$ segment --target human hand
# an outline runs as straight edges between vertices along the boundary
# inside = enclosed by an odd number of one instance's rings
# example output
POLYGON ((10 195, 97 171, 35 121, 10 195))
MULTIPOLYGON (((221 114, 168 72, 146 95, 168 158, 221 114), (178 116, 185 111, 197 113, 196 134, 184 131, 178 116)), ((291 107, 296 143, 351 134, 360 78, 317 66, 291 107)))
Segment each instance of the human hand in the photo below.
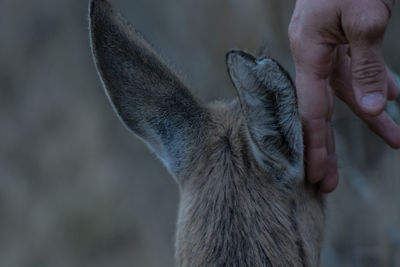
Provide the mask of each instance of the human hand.
POLYGON ((296 82, 300 113, 303 119, 305 150, 306 172, 307 179, 312 183, 319 183, 320 192, 327 193, 332 192, 338 184, 338 174, 333 132, 330 123, 333 112, 333 95, 337 96, 342 100, 363 120, 367 123, 370 129, 380 136, 393 148, 400 148, 400 129, 387 114, 383 111, 387 100, 395 99, 399 91, 393 78, 385 65, 382 54, 382 44, 385 31, 395 0, 297 0, 296 5, 289 28, 289 37, 296 68, 296 82))

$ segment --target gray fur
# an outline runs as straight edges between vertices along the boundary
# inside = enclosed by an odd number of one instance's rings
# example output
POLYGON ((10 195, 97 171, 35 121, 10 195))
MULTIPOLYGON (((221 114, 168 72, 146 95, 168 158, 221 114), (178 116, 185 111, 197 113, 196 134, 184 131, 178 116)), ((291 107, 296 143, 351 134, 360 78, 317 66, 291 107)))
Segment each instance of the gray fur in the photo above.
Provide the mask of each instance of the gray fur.
POLYGON ((160 158, 176 178, 180 189, 180 202, 176 241, 176 259, 178 266, 196 267, 201 266, 318 266, 322 241, 323 223, 323 210, 322 199, 314 187, 304 182, 302 133, 293 85, 288 75, 277 62, 265 57, 256 58, 242 51, 233 51, 227 54, 228 69, 240 99, 227 103, 217 102, 206 106, 199 103, 142 38, 124 22, 105 0, 91 0, 90 5, 90 20, 91 42, 95 62, 109 98, 121 120, 133 133, 145 141, 160 158))
POLYGON ((185 152, 186 144, 191 143, 194 137, 201 136, 202 126, 206 123, 208 115, 206 111, 190 93, 186 87, 166 65, 144 40, 135 32, 128 25, 119 15, 115 13, 108 2, 99 0, 90 2, 90 36, 92 50, 98 71, 106 89, 106 93, 123 123, 138 136, 144 140, 150 147, 163 161, 172 174, 180 171, 182 163, 186 157, 185 152))
POLYGON ((303 170, 302 166, 303 158, 303 149, 302 136, 299 134, 302 130, 297 109, 297 105, 294 87, 292 81, 287 73, 277 62, 270 58, 265 57, 261 57, 257 59, 241 51, 232 51, 227 54, 227 63, 229 72, 238 94, 251 139, 250 141, 254 154, 258 155, 258 162, 277 175, 283 171, 285 176, 292 176, 301 180, 303 176, 303 170))

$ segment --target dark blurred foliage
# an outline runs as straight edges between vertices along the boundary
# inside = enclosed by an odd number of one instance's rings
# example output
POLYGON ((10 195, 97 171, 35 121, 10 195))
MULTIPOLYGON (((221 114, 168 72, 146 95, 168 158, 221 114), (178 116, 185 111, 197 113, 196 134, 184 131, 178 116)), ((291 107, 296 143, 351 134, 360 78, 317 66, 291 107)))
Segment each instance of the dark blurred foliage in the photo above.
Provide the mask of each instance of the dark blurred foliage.
MULTIPOLYGON (((88 41, 87 2, 82 0, 1 0, 0 5, 0 232, 0 266, 10 267, 83 266, 173 266, 174 235, 178 201, 178 191, 175 183, 162 166, 140 141, 131 135, 119 122, 106 99, 92 62, 88 41)), ((224 60, 226 51, 232 48, 243 48, 255 53, 263 46, 265 52, 277 59, 293 74, 293 67, 287 37, 287 29, 294 1, 258 0, 212 0, 194 1, 172 0, 116 0, 112 2, 161 54, 204 101, 233 98, 234 92, 226 73, 224 60)), ((334 194, 328 196, 327 209, 327 232, 322 261, 324 266, 400 266, 400 153, 388 148, 342 105, 338 103, 334 122, 341 176, 340 186, 334 194)), ((390 67, 400 73, 399 46, 400 5, 398 5, 386 35, 384 55, 390 67)))

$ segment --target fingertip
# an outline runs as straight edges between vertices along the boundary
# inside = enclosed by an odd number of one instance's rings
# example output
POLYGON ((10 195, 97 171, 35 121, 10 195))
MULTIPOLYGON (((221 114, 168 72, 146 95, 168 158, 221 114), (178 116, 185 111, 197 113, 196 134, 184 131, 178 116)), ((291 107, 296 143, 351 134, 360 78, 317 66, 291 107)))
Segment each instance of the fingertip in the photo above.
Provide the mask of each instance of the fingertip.
POLYGON ((319 182, 325 177, 327 169, 328 160, 327 151, 326 147, 322 147, 324 148, 312 149, 308 151, 307 160, 307 165, 306 169, 307 173, 307 179, 310 183, 314 184, 319 182))
POLYGON ((400 149, 400 126, 396 124, 394 120, 389 116, 387 112, 383 112, 379 116, 373 117, 361 117, 367 124, 370 129, 376 134, 382 138, 388 145, 394 149, 400 149))
POLYGON ((337 187, 338 185, 338 175, 333 176, 327 177, 323 180, 322 180, 319 186, 319 191, 324 194, 328 194, 333 192, 337 187))
POLYGON ((336 156, 332 155, 329 161, 330 161, 329 164, 328 168, 327 173, 324 179, 320 182, 319 187, 319 191, 325 194, 331 193, 332 192, 337 188, 339 179, 338 178, 338 172, 336 156))
POLYGON ((400 88, 397 83, 395 79, 395 77, 393 73, 391 73, 391 71, 387 69, 388 83, 388 95, 387 99, 390 100, 395 100, 398 96, 400 92, 400 88))
POLYGON ((390 133, 387 133, 384 140, 392 149, 400 149, 400 128, 390 117, 390 120, 393 124, 393 128, 392 128, 390 133))
POLYGON ((400 149, 400 129, 397 125, 397 135, 396 133, 392 133, 390 137, 389 135, 386 140, 385 138, 385 142, 393 149, 400 149))
POLYGON ((389 143, 387 144, 393 149, 400 149, 400 140, 395 142, 389 143))

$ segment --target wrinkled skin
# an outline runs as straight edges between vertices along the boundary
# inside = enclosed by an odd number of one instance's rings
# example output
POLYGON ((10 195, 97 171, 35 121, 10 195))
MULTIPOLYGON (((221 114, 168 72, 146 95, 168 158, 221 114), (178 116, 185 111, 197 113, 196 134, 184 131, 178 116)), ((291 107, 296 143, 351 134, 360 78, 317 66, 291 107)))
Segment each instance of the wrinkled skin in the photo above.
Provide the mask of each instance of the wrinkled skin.
POLYGON ((320 191, 326 193, 332 192, 338 184, 338 175, 333 132, 330 124, 333 112, 333 96, 335 95, 347 104, 356 115, 366 122, 370 129, 378 135, 389 145, 394 148, 400 148, 400 127, 396 125, 384 110, 387 100, 395 99, 399 91, 392 75, 386 66, 382 54, 382 46, 384 35, 394 4, 395 0, 297 0, 296 5, 289 28, 289 36, 296 69, 296 77, 297 92, 304 131, 306 170, 308 180, 313 183, 319 183, 320 191))

